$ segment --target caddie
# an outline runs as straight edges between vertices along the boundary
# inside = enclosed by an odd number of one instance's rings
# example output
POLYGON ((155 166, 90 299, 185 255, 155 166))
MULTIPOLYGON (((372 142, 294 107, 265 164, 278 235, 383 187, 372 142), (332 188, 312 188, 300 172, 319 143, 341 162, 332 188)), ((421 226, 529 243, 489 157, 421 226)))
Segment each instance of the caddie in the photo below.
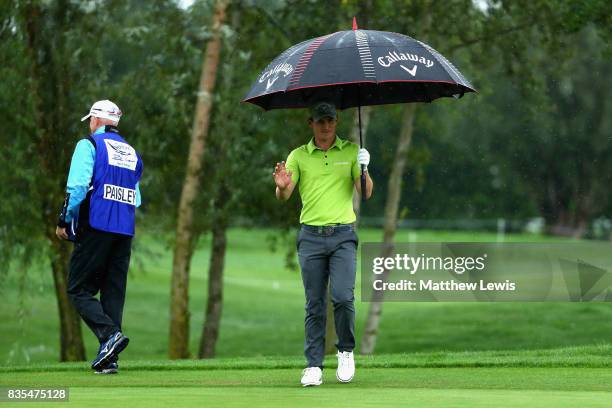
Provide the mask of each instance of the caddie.
POLYGON ((141 200, 139 185, 143 170, 143 163, 138 153, 120 134, 118 126, 122 113, 116 104, 108 100, 102 100, 95 103, 81 121, 89 120, 90 135, 78 142, 72 157, 67 184, 67 193, 55 233, 59 238, 74 241, 74 247, 70 260, 67 290, 69 297, 79 314, 100 342, 98 353, 91 366, 96 373, 111 374, 118 372, 118 355, 128 345, 129 339, 122 332, 122 317, 125 299, 128 269, 130 260, 132 239, 135 232, 135 208, 140 206, 141 200), (99 292, 99 299, 94 296, 99 292))

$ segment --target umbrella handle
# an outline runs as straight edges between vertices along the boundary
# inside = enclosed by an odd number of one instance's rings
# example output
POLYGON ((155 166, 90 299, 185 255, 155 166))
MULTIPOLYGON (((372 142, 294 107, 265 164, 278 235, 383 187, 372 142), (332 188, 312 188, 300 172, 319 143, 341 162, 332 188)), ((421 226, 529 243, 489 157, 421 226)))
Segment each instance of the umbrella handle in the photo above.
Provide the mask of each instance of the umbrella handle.
POLYGON ((366 195, 366 180, 365 169, 365 165, 361 165, 361 190, 362 202, 364 202, 367 200, 366 195))

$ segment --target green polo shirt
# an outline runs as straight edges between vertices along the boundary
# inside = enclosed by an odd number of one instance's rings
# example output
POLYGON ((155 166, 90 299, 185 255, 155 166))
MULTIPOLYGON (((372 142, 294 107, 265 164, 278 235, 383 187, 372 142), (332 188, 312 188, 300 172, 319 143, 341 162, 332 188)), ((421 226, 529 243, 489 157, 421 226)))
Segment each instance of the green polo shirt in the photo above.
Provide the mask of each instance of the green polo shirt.
POLYGON ((312 138, 309 143, 297 148, 290 153, 286 162, 286 168, 292 172, 292 182, 299 187, 299 192, 302 202, 302 209, 299 223, 318 226, 337 224, 347 224, 355 222, 356 218, 353 208, 353 202, 354 180, 360 178, 360 168, 357 161, 358 145, 349 141, 337 138, 328 151, 323 151, 315 145, 312 138))

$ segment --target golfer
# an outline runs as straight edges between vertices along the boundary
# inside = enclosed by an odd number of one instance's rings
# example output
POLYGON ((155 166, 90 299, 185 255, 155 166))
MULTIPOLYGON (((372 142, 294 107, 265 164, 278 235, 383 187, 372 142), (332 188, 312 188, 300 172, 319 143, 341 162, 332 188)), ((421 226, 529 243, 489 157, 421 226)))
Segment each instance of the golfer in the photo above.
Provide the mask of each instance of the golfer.
MULTIPOLYGON (((330 281, 336 333, 338 338, 337 347, 338 368, 335 376, 341 382, 351 382, 355 372, 353 350, 355 346, 354 325, 355 318, 354 293, 356 266, 356 252, 358 241, 354 228, 356 218, 353 208, 353 195, 354 187, 361 194, 360 165, 369 165, 370 156, 366 149, 359 149, 356 144, 339 138, 335 133, 338 121, 335 106, 328 102, 320 102, 311 107, 308 123, 313 132, 313 138, 307 143, 292 151, 285 162, 277 163, 273 174, 276 185, 276 197, 280 200, 287 200, 298 185, 302 204, 300 219, 301 227, 297 242, 297 249, 306 299, 305 310, 305 342, 304 347, 307 366, 302 375, 301 382, 303 386, 321 385, 325 343, 327 285, 330 281)), ((366 198, 371 196, 373 184, 366 167, 366 198)))
POLYGON ((74 241, 74 249, 71 256, 67 289, 69 297, 80 315, 99 340, 100 346, 98 353, 91 366, 96 373, 112 374, 118 371, 118 354, 127 346, 129 339, 121 333, 121 327, 132 241, 135 223, 135 207, 139 206, 141 201, 138 183, 142 175, 143 165, 138 153, 121 137, 117 127, 122 113, 116 104, 107 99, 95 103, 81 121, 89 119, 90 136, 78 141, 71 162, 67 185, 67 193, 56 231, 57 237, 74 241), (100 291, 99 301, 95 296, 100 291))

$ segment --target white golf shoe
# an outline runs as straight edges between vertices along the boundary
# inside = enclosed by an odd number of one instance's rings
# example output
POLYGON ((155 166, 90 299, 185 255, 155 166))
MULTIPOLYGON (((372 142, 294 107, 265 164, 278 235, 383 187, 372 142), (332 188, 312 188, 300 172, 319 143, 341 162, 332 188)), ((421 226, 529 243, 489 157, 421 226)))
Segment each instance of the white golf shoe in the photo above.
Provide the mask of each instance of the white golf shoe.
POLYGON ((303 375, 301 379, 301 383, 304 387, 311 386, 317 386, 322 384, 322 370, 318 367, 309 367, 303 370, 303 375))
POLYGON ((355 373, 355 369, 354 356, 352 351, 346 351, 342 352, 338 351, 337 355, 338 359, 338 367, 336 372, 336 376, 339 381, 345 383, 350 382, 353 378, 355 373))

